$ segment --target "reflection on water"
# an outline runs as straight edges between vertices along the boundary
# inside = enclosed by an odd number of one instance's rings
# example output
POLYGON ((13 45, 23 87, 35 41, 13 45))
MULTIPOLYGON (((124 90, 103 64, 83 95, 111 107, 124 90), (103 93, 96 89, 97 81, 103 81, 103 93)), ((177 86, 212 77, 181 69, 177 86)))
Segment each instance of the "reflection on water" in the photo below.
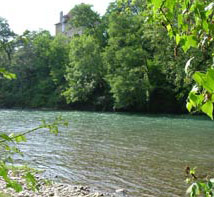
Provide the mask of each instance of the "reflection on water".
POLYGON ((129 192, 130 196, 149 196, 168 197, 184 196, 186 187, 184 180, 185 178, 184 169, 186 165, 197 166, 201 171, 210 172, 214 169, 214 150, 213 145, 214 137, 213 122, 203 117, 177 116, 158 116, 130 114, 108 113, 80 112, 32 111, 0 110, 0 131, 19 132, 38 126, 41 119, 52 120, 57 116, 61 115, 69 121, 69 128, 61 128, 61 132, 58 137, 51 135, 45 131, 38 132, 28 136, 28 142, 20 146, 22 151, 25 153, 25 157, 18 160, 22 162, 27 162, 31 165, 38 168, 46 169, 45 175, 62 182, 66 182, 75 184, 88 185, 96 189, 104 191, 111 192, 119 188, 126 188, 129 192))

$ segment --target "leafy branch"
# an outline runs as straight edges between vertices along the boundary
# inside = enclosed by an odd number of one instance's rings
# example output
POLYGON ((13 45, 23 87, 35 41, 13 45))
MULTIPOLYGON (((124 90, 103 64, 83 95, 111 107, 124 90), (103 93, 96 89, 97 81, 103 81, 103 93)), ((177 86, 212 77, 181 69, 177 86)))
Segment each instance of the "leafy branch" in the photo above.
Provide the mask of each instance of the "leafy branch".
MULTIPOLYGON (((53 122, 49 123, 44 120, 43 120, 41 125, 35 128, 29 130, 25 132, 20 133, 16 135, 12 134, 7 135, 9 134, 2 133, 1 132, 0 137, 3 140, 0 140, 0 148, 4 148, 2 149, 5 150, 6 158, 4 159, 1 158, 0 163, 0 177, 2 177, 6 183, 6 187, 8 187, 12 188, 17 192, 18 192, 22 191, 22 187, 20 183, 11 179, 9 175, 9 168, 6 163, 13 163, 13 160, 10 155, 16 154, 20 154, 22 155, 21 151, 16 147, 17 143, 23 142, 27 141, 25 136, 41 129, 48 129, 50 133, 57 135, 59 131, 58 127, 61 125, 64 126, 68 126, 68 122, 63 120, 61 116, 58 116, 53 122), (11 141, 15 146, 10 146, 11 141)), ((29 171, 28 171, 21 177, 25 179, 28 186, 29 187, 34 191, 39 189, 37 182, 33 174, 29 171)))

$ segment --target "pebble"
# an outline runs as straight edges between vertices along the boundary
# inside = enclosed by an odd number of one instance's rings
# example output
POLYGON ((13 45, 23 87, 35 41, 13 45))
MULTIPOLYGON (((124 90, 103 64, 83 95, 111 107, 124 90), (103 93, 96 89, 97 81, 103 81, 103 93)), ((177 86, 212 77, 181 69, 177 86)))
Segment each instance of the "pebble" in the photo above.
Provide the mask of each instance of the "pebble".
POLYGON ((121 189, 117 189, 116 192, 117 193, 126 193, 126 190, 122 188, 121 189))
POLYGON ((34 191, 28 189, 27 185, 25 184, 25 180, 22 179, 23 173, 20 173, 15 175, 10 172, 9 174, 11 179, 15 180, 22 184, 23 190, 22 192, 18 193, 16 193, 13 189, 9 188, 6 188, 6 185, 4 181, 3 181, 0 176, 0 191, 10 194, 11 197, 106 197, 115 197, 120 196, 116 194, 126 191, 123 189, 118 189, 115 194, 106 194, 98 192, 91 191, 90 187, 84 186, 75 186, 67 184, 57 183, 53 183, 49 185, 45 184, 45 183, 39 175, 35 176, 38 182, 38 185, 40 185, 39 191, 33 192, 34 191))

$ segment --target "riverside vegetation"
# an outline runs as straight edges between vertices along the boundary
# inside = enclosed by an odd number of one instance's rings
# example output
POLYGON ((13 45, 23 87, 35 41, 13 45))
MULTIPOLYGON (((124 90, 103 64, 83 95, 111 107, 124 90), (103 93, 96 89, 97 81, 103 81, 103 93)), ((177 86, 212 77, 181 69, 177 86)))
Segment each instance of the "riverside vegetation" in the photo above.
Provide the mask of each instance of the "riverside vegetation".
MULTIPOLYGON (((193 1, 189 0, 182 1, 178 0, 119 0, 110 4, 105 15, 101 17, 91 9, 90 5, 81 4, 75 7, 70 11, 75 20, 69 22, 72 27, 85 27, 84 33, 70 38, 60 35, 52 37, 48 31, 34 32, 27 31, 22 35, 17 35, 11 31, 6 19, 0 18, 0 45, 1 73, 6 76, 15 73, 18 79, 7 81, 2 79, 0 105, 4 107, 43 107, 66 108, 91 108, 101 110, 118 110, 148 112, 184 112, 186 104, 186 99, 188 95, 187 110, 202 111, 213 119, 214 86, 213 53, 214 23, 213 19, 214 11, 214 2, 197 0, 193 1), (88 18, 82 24, 83 18, 88 18), (167 32, 170 37, 165 37, 167 32)), ((213 196, 213 183, 212 179, 207 182, 200 181, 193 183, 189 190, 190 196, 197 196, 202 192, 206 196, 213 196)), ((194 172, 190 173, 194 177, 194 172)))
MULTIPOLYGON (((110 4, 104 16, 100 17, 97 13, 93 11, 89 5, 82 4, 78 5, 71 10, 74 19, 70 21, 70 25, 75 27, 84 26, 85 28, 83 34, 69 38, 61 34, 52 37, 48 31, 32 32, 26 31, 21 35, 17 35, 13 33, 5 19, 1 18, 0 23, 1 28, 0 35, 0 67, 5 69, 10 72, 16 74, 16 80, 9 80, 1 79, 0 89, 1 93, 0 98, 0 107, 45 108, 108 110, 169 113, 176 112, 186 112, 186 98, 194 83, 190 75, 196 71, 205 71, 208 66, 212 63, 211 47, 207 48, 204 45, 203 50, 196 48, 189 49, 185 55, 182 49, 182 40, 178 43, 166 36, 167 32, 165 25, 160 22, 151 22, 151 9, 146 8, 146 1, 137 1, 134 6, 132 1, 122 4, 116 1, 110 4), (189 58, 194 56, 198 58, 193 59, 191 65, 188 69, 189 75, 186 75, 184 67, 189 58), (87 18, 87 20, 82 20, 82 18, 87 18)), ((188 42, 195 43, 194 38, 193 38, 188 42)))
POLYGON ((15 133, 8 134, 4 132, 0 132, 0 150, 1 154, 0 159, 0 177, 3 178, 4 182, 6 183, 6 187, 14 189, 17 192, 21 192, 23 189, 21 182, 20 184, 20 179, 21 177, 21 181, 26 179, 27 187, 34 191, 38 190, 38 182, 35 178, 30 168, 24 168, 24 172, 22 169, 22 173, 19 177, 19 180, 14 179, 13 173, 10 172, 12 167, 12 172, 14 172, 14 168, 16 173, 17 172, 17 168, 9 165, 7 164, 14 164, 12 156, 15 154, 18 154, 22 156, 22 153, 18 147, 17 144, 21 142, 26 142, 26 135, 41 129, 47 129, 52 133, 56 135, 58 134, 58 126, 61 125, 67 126, 67 122, 61 119, 61 117, 57 117, 52 123, 47 123, 46 121, 42 121, 41 125, 33 129, 24 132, 18 133, 13 134, 15 133))
MULTIPOLYGON (((177 46, 180 45, 185 53, 192 48, 198 48, 212 58, 212 62, 203 62, 204 68, 192 73, 191 66, 192 66, 191 62, 194 58, 199 59, 200 57, 189 54, 185 54, 193 56, 187 61, 185 68, 186 74, 192 77, 196 83, 193 87, 189 94, 186 106, 190 113, 194 108, 197 111, 201 111, 207 114, 213 120, 214 87, 214 53, 213 49, 214 33, 214 1, 202 1, 194 0, 196 1, 187 0, 183 1, 177 0, 152 0, 148 3, 152 8, 152 16, 155 22, 161 22, 166 27, 169 36, 175 40, 177 46)), ((198 180, 194 169, 187 167, 186 172, 191 177, 187 179, 188 184, 192 180, 193 182, 186 192, 192 197, 200 196, 213 197, 214 195, 214 180, 207 177, 205 180, 198 180)), ((130 3, 129 1, 125 0, 120 3, 130 3)))

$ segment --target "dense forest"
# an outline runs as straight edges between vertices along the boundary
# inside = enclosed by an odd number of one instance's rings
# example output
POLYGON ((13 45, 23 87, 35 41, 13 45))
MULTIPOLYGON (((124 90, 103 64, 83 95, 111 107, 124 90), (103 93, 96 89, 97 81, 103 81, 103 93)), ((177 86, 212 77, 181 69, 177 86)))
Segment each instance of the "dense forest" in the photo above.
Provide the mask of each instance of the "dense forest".
POLYGON ((9 108, 13 107, 30 108, 82 109, 86 110, 119 111, 131 111, 155 113, 186 113, 186 100, 194 82, 191 77, 191 73, 205 70, 212 61, 209 49, 200 50, 196 48, 192 48, 185 54, 175 40, 169 38, 166 25, 149 19, 150 11, 143 3, 131 5, 129 2, 120 4, 116 1, 110 4, 104 16, 99 16, 88 4, 80 4, 71 9, 72 18, 69 22, 71 27, 84 27, 83 33, 69 38, 62 34, 53 36, 47 31, 32 32, 26 31, 21 35, 16 35, 10 28, 6 19, 0 17, 0 68, 16 75, 16 79, 10 79, 0 78, 0 107, 9 108), (185 66, 189 57, 198 57, 193 60, 190 69, 190 74, 185 74, 185 66))

